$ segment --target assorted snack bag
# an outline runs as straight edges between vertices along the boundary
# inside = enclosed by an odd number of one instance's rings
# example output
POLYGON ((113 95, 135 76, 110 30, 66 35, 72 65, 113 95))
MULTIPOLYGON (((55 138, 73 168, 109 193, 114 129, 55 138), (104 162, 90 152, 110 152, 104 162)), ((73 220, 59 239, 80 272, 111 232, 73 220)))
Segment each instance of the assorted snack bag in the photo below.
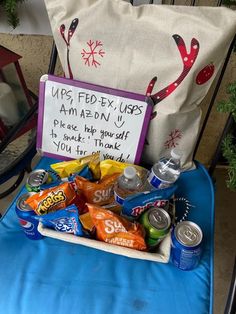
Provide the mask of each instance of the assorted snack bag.
POLYGON ((165 189, 154 190, 149 192, 138 193, 134 195, 130 196, 127 197, 124 201, 122 208, 122 215, 127 217, 130 219, 138 219, 144 211, 145 211, 151 207, 155 207, 167 209, 169 208, 169 201, 172 196, 173 196, 177 186, 175 185, 165 189))
POLYGON ((79 191, 83 192, 82 193, 85 197, 87 201, 87 202, 99 205, 107 205, 113 203, 114 198, 113 195, 114 185, 119 175, 119 173, 113 173, 113 174, 103 177, 102 179, 95 182, 91 182, 88 180, 82 177, 78 176, 75 177, 75 183, 79 191))
POLYGON ((81 193, 77 193, 71 183, 66 182, 57 186, 37 193, 28 198, 25 202, 34 210, 36 214, 41 215, 47 214, 51 212, 63 209, 72 204, 76 205, 80 213, 86 212, 85 205, 85 200, 81 193))
POLYGON ((52 170, 53 170, 62 178, 64 178, 70 176, 71 174, 75 174, 81 172, 85 166, 88 166, 93 175, 94 180, 98 180, 100 177, 100 155, 101 154, 97 153, 92 155, 86 156, 77 160, 67 161, 61 162, 54 164, 51 165, 52 170))
POLYGON ((170 223, 163 229, 164 218, 173 223, 173 206, 172 201, 176 188, 175 184, 167 188, 149 190, 145 190, 146 182, 149 174, 148 170, 140 166, 109 160, 100 161, 99 153, 76 160, 61 162, 50 165, 51 169, 39 169, 30 174, 26 188, 30 191, 34 188, 35 193, 31 193, 25 202, 32 211, 36 220, 41 222, 45 227, 53 229, 59 232, 63 232, 72 234, 76 236, 88 237, 111 244, 138 250, 143 251, 152 251, 154 246, 156 247, 169 232, 170 227, 170 223), (127 167, 131 167, 135 168, 135 172, 143 183, 142 187, 137 191, 125 198, 123 204, 116 203, 114 192, 119 177, 127 167), (148 213, 151 209, 152 214, 148 213), (50 182, 49 188, 46 188, 50 182), (156 235, 153 239, 153 234, 156 235))
POLYGON ((141 224, 136 222, 132 223, 120 216, 110 211, 94 205, 88 203, 89 212, 96 229, 96 233, 97 239, 104 241, 111 244, 114 244, 139 250, 146 250, 147 248, 144 238, 145 232, 141 224))
POLYGON ((108 159, 100 162, 101 179, 102 178, 105 176, 110 175, 116 173, 121 174, 124 170, 125 168, 129 166, 133 166, 136 170, 141 180, 145 180, 148 174, 148 170, 140 166, 135 165, 127 163, 124 163, 108 159))
POLYGON ((85 233, 82 227, 82 225, 79 219, 79 215, 77 207, 74 204, 69 206, 64 209, 59 210, 40 216, 36 216, 35 219, 36 219, 43 223, 46 227, 55 229, 57 231, 69 233, 79 236, 85 236, 85 233))

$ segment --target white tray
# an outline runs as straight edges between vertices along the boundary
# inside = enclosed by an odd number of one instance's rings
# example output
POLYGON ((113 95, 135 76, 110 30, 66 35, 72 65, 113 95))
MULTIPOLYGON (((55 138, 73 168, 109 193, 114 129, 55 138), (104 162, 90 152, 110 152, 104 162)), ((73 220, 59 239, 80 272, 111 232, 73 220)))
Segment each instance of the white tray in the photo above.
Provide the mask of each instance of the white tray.
POLYGON ((73 235, 55 231, 49 228, 45 228, 41 222, 39 222, 38 231, 43 235, 52 238, 72 243, 82 245, 111 253, 133 258, 158 262, 164 263, 168 263, 170 256, 170 248, 171 244, 170 233, 165 237, 158 247, 157 251, 153 253, 145 252, 140 251, 110 244, 100 241, 92 239, 89 239, 73 235))

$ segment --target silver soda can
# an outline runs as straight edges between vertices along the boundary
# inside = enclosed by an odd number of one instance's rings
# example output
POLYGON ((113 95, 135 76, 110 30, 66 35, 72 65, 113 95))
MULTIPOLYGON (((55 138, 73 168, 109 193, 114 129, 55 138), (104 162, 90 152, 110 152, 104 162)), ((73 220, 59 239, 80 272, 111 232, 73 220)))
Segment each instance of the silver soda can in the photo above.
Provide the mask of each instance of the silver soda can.
POLYGON ((19 197, 16 204, 16 208, 15 208, 17 216, 18 216, 20 225, 21 225, 26 236, 31 239, 34 240, 42 239, 44 237, 39 232, 37 228, 39 223, 35 218, 34 220, 35 213, 29 205, 25 203, 26 198, 27 199, 31 196, 35 194, 36 193, 31 192, 23 194, 19 197))
POLYGON ((171 237, 171 260, 174 265, 183 270, 191 270, 195 268, 199 263, 201 257, 202 249, 202 244, 203 234, 201 229, 196 223, 189 221, 185 221, 178 223, 176 227, 172 230, 171 237))
POLYGON ((48 178, 48 173, 46 170, 42 169, 39 169, 32 171, 27 178, 26 183, 26 189, 30 192, 38 192, 40 191, 40 187, 47 182, 48 178))

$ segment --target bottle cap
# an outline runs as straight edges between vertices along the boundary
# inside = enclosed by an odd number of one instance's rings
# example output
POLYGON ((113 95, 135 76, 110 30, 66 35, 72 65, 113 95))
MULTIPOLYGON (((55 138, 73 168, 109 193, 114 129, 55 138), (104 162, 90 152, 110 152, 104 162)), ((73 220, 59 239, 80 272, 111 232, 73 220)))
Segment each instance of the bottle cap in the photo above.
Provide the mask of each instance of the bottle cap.
POLYGON ((181 151, 177 149, 172 149, 171 152, 171 156, 176 159, 181 159, 182 155, 181 151))
POLYGON ((133 179, 136 175, 136 169, 134 167, 130 166, 129 166, 125 168, 124 171, 124 176, 128 179, 133 179))

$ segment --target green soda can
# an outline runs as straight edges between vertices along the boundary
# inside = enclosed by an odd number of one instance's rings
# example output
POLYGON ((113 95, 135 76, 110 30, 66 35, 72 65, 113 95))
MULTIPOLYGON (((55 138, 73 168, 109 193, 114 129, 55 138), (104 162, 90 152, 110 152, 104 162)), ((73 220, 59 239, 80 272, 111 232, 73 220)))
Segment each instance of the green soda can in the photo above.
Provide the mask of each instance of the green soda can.
POLYGON ((40 191, 40 187, 44 184, 47 183, 48 177, 48 173, 46 170, 42 169, 38 169, 33 171, 32 171, 29 175, 26 181, 26 189, 30 192, 38 192, 40 191))
POLYGON ((146 232, 147 242, 148 245, 152 246, 155 244, 159 244, 157 243, 161 241, 154 241, 157 240, 162 240, 168 233, 170 229, 171 225, 171 220, 170 216, 167 211, 161 208, 156 207, 152 207, 142 214, 141 218, 140 219, 141 224, 144 226, 146 232))

